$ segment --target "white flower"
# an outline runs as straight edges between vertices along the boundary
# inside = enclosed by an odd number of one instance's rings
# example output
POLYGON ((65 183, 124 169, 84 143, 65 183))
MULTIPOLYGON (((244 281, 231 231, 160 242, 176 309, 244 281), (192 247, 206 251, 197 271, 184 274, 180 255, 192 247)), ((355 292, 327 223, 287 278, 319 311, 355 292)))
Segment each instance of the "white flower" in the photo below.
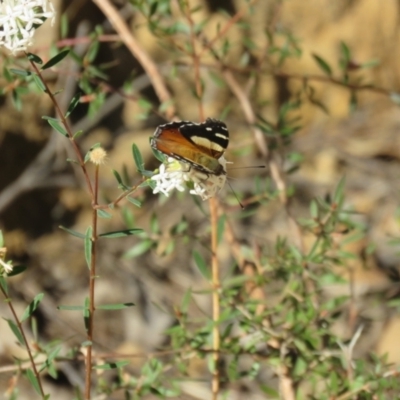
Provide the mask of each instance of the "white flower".
POLYGON ((0 264, 3 268, 6 274, 10 273, 10 271, 11 273, 13 269, 13 265, 9 262, 7 262, 3 261, 0 257, 0 264))
MULTIPOLYGON (((187 163, 176 160, 172 158, 169 158, 167 163, 160 165, 159 173, 150 178, 156 182, 156 186, 153 191, 154 194, 161 192, 168 197, 170 192, 174 189, 180 191, 184 191, 186 187, 191 187, 190 194, 197 195, 201 197, 204 200, 214 197, 224 185, 226 181, 226 174, 217 175, 201 172, 192 167, 187 163)), ((223 156, 218 160, 226 172, 226 161, 223 156)))
POLYGON ((1 0, 0 5, 0 45, 5 47, 14 53, 18 51, 26 50, 28 46, 32 44, 32 39, 36 29, 42 25, 47 19, 51 18, 54 24, 55 13, 53 5, 49 0, 1 0))

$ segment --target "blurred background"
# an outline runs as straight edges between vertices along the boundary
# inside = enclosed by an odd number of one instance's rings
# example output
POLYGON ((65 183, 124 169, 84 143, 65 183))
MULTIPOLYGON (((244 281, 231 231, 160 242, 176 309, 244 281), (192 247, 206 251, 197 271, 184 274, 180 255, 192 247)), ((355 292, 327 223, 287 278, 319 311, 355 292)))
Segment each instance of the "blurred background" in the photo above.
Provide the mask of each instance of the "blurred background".
MULTIPOLYGON (((365 326, 355 352, 363 357, 371 350, 388 355, 388 362, 400 363, 400 317, 387 303, 398 295, 399 281, 400 64, 400 2, 396 0, 315 0, 255 1, 251 7, 243 0, 201 0, 190 2, 201 7, 194 15, 195 21, 206 20, 202 33, 210 40, 239 10, 245 10, 239 23, 232 26, 226 36, 231 44, 222 57, 252 106, 261 127, 270 126, 281 135, 266 133, 271 153, 284 174, 293 218, 309 217, 309 203, 316 197, 329 198, 341 178, 345 177, 346 208, 351 211, 351 219, 363 235, 344 247, 352 256, 346 259, 345 277, 351 276, 352 283, 326 287, 328 296, 351 295, 354 301, 338 320, 335 332, 343 341, 350 340, 360 322, 365 326), (281 116, 293 129, 287 136, 279 126, 281 116)), ((91 206, 80 169, 65 160, 74 156, 67 140, 50 128, 41 116, 54 114, 48 97, 33 92, 21 97, 23 112, 17 110, 10 95, 0 97, 0 224, 8 249, 8 257, 28 267, 26 272, 10 280, 11 293, 21 311, 39 291, 46 294, 36 314, 40 339, 44 342, 60 339, 66 349, 79 345, 86 337, 80 313, 57 311, 57 305, 81 305, 87 295, 88 274, 80 240, 59 229, 60 225, 83 233, 91 221, 91 206)), ((207 203, 198 204, 186 193, 163 198, 146 188, 134 193, 144 203, 140 209, 126 201, 112 212, 113 218, 100 220, 100 231, 125 230, 127 225, 144 229, 145 235, 100 242, 97 293, 98 303, 135 302, 135 307, 115 313, 99 311, 96 318, 96 339, 99 352, 149 353, 166 343, 163 331, 174 324, 173 310, 189 287, 196 291, 207 288, 191 257, 193 248, 208 257, 209 228, 207 203)), ((148 76, 130 51, 120 42, 110 23, 92 0, 55 1, 59 22, 52 28, 48 22, 39 31, 32 51, 46 60, 51 42, 71 46, 83 60, 97 42, 94 58, 86 57, 87 65, 78 64, 71 58, 46 73, 64 109, 77 91, 77 80, 90 64, 103 71, 88 78, 93 97, 88 92, 70 119, 74 131, 81 129, 86 133, 78 140, 83 153, 99 141, 108 152, 107 164, 101 170, 101 203, 106 203, 120 195, 112 168, 127 177, 132 186, 141 180, 132 159, 131 145, 137 144, 150 171, 158 166, 148 142, 157 126, 166 120, 148 76), (103 102, 96 107, 90 102, 102 93, 103 102), (95 26, 102 26, 103 32, 94 39, 95 26), (67 35, 60 37, 60 28, 68 26, 67 35)), ((296 242, 283 205, 274 193, 275 187, 269 168, 229 170, 229 181, 247 208, 242 210, 227 187, 218 195, 239 242, 244 246, 271 251, 278 236, 296 242)), ((267 164, 242 105, 232 93, 232 86, 226 83, 221 66, 207 53, 202 60, 203 100, 205 116, 224 119, 232 136, 226 156, 236 167, 267 164)), ((157 65, 170 90, 180 119, 199 121, 199 107, 194 91, 194 77, 190 58, 177 55, 174 41, 164 41, 149 30, 146 19, 131 2, 113 1, 133 31, 136 39, 157 65)), ((6 383, 13 356, 25 357, 3 319, 0 323, 0 381, 6 383)), ((77 367, 67 363, 60 365, 62 380, 48 383, 59 399, 70 397, 70 385, 80 385, 82 377, 77 367)), ((220 245, 221 274, 228 274, 233 265, 231 248, 226 243, 220 245)), ((194 317, 210 310, 210 298, 198 294, 193 312, 194 317)), ((164 17, 166 24, 180 20, 178 13, 164 17)), ((132 365, 140 367, 143 357, 132 358, 132 365)), ((312 240, 304 230, 303 237, 306 248, 312 240)), ((338 242, 346 237, 346 232, 336 232, 338 242)), ((5 305, 0 306, 1 316, 9 316, 5 305)), ((193 364, 193 374, 205 367, 193 364)), ((22 58, 15 61, 23 67, 22 58)))

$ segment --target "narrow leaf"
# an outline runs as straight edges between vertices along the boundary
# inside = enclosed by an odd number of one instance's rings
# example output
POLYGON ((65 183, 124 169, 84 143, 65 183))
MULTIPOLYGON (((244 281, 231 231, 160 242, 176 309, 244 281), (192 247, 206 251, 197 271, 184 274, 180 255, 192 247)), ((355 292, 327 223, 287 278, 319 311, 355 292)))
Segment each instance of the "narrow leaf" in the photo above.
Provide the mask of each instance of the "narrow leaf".
POLYGON ((97 305, 96 308, 96 309, 109 310, 115 310, 126 309, 126 308, 134 306, 134 303, 120 303, 116 304, 97 305))
POLYGON ((88 227, 88 228, 85 235, 84 244, 84 249, 85 257, 89 270, 90 268, 91 264, 91 260, 92 240, 92 227, 88 227))
POLYGON ((17 75, 25 77, 32 75, 33 74, 29 71, 22 70, 10 68, 9 71, 14 74, 17 75))
POLYGON ((26 370, 26 375, 28 379, 31 383, 35 390, 40 396, 41 394, 41 392, 39 383, 37 379, 37 378, 31 368, 26 370))
POLYGON ((148 239, 139 243, 128 250, 124 255, 124 259, 129 259, 137 257, 142 254, 146 253, 153 245, 153 241, 149 239, 148 239))
POLYGON ((117 181, 121 187, 125 187, 125 184, 124 184, 120 175, 117 170, 112 170, 113 173, 117 181))
POLYGON ((211 277, 210 271, 204 259, 201 255, 201 254, 196 251, 193 251, 193 257, 197 266, 197 267, 202 275, 205 279, 209 280, 211 277))
POLYGON ((133 144, 132 147, 132 151, 134 160, 137 168, 139 172, 143 170, 144 168, 144 162, 141 154, 139 148, 135 145, 137 144, 133 144))
POLYGON ((328 63, 322 58, 316 54, 313 53, 312 55, 314 59, 322 70, 324 72, 328 75, 331 76, 332 74, 332 70, 328 63))
POLYGON ((27 268, 25 265, 15 265, 17 266, 13 266, 13 268, 11 272, 7 273, 7 277, 17 276, 18 275, 24 272, 27 268))
POLYGON ((343 66, 346 67, 351 59, 351 55, 350 50, 346 43, 342 41, 340 43, 340 47, 343 59, 343 66))
POLYGON ((2 276, 0 276, 0 286, 2 289, 6 294, 8 297, 8 285, 6 279, 2 276))
POLYGON ((27 55, 28 59, 33 62, 37 64, 42 65, 43 63, 42 59, 38 56, 32 53, 29 53, 28 51, 27 55))
POLYGON ((18 341, 21 345, 25 345, 25 342, 20 330, 18 326, 16 325, 14 321, 7 319, 6 320, 10 328, 14 334, 18 341))
POLYGON ((50 68, 55 65, 62 61, 68 54, 71 51, 68 49, 62 51, 49 60, 48 62, 43 65, 41 69, 44 70, 50 68))
POLYGON ((336 188, 333 196, 333 201, 336 203, 340 204, 343 202, 344 196, 345 177, 342 177, 339 182, 336 188))
POLYGON ((69 23, 67 15, 65 13, 61 15, 60 24, 60 35, 62 39, 66 38, 68 33, 69 23))
POLYGON ((156 159, 162 163, 164 163, 164 162, 166 158, 163 154, 164 153, 162 153, 157 150, 153 148, 151 148, 152 152, 156 159))
POLYGON ((63 135, 67 137, 68 137, 68 135, 67 131, 63 128, 58 120, 54 118, 48 117, 41 117, 46 120, 47 120, 50 126, 57 131, 63 135))
POLYGON ((38 293, 33 300, 25 310, 23 314, 22 313, 21 322, 22 322, 31 316, 35 310, 36 310, 44 296, 44 294, 42 293, 38 293))
POLYGON ((84 132, 83 130, 80 130, 76 132, 73 136, 74 140, 75 139, 81 136, 84 132))
POLYGON ((81 96, 81 92, 79 92, 75 94, 75 95, 72 99, 69 105, 68 109, 66 113, 65 118, 68 118, 69 116, 73 111, 79 103, 81 96))
POLYGON ((73 236, 80 238, 80 239, 84 239, 85 237, 85 235, 81 233, 71 229, 67 228, 63 226, 59 226, 59 228, 67 232, 73 236))
POLYGON ((135 229, 130 229, 126 230, 116 231, 104 233, 98 236, 100 237, 115 238, 128 236, 137 234, 144 231, 142 230, 144 229, 137 228, 133 228, 135 229))
POLYGON ((83 311, 84 323, 86 331, 88 332, 89 328, 90 320, 90 312, 89 308, 90 306, 90 302, 88 297, 86 297, 83 311))
POLYGON ((182 301, 181 310, 183 313, 187 313, 189 305, 192 299, 192 291, 190 287, 185 293, 182 301))
POLYGON ((139 200, 136 199, 129 196, 127 196, 127 200, 134 205, 139 208, 141 208, 142 204, 139 200))
POLYGON ((46 88, 41 78, 36 74, 32 74, 33 79, 37 86, 41 91, 46 92, 46 88))
POLYGON ((76 311, 82 311, 84 310, 84 306, 69 306, 59 305, 61 306, 57 306, 58 311, 59 310, 76 311))
POLYGON ((112 215, 106 211, 101 209, 97 209, 97 214, 100 218, 109 219, 113 216, 112 215))

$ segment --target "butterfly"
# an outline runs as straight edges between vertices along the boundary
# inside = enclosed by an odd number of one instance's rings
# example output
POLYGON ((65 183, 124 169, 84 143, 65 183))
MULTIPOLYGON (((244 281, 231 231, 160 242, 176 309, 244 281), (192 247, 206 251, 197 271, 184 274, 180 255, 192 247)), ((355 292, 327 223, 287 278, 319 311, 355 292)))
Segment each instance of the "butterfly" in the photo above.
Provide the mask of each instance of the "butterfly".
POLYGON ((225 175, 226 171, 223 165, 219 161, 227 147, 229 142, 229 133, 226 124, 219 120, 208 118, 205 122, 197 123, 187 121, 171 122, 158 126, 150 142, 152 148, 170 157, 187 163, 196 170, 211 175, 225 175))

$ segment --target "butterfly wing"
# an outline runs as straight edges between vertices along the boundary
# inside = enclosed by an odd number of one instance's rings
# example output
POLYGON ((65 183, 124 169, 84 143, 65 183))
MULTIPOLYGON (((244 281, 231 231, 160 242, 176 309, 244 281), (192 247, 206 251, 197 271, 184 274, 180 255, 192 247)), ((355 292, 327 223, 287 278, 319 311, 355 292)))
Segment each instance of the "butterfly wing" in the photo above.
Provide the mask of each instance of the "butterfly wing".
POLYGON ((229 140, 229 134, 225 124, 222 122, 208 118, 205 122, 200 124, 184 121, 165 124, 158 127, 151 141, 151 146, 157 150, 173 158, 189 163, 195 168, 206 173, 218 175, 225 173, 223 166, 218 161, 227 147, 229 140))

